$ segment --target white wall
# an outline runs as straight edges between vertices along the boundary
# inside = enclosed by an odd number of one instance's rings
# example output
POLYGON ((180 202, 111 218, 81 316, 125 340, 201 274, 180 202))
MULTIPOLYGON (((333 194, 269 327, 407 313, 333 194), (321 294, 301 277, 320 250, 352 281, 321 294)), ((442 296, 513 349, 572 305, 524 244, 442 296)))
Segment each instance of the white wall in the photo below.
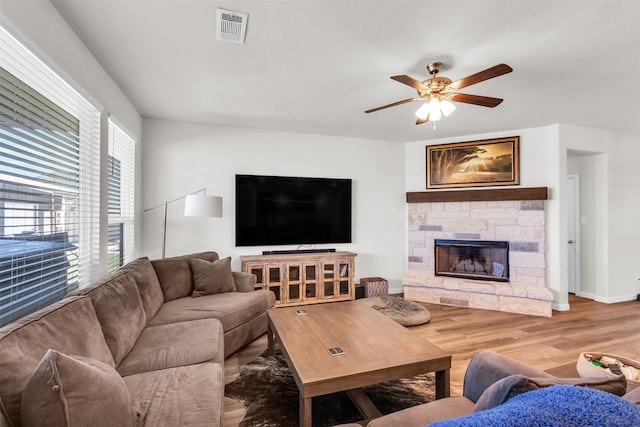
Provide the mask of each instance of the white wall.
MULTIPOLYGON (((640 283, 636 279, 636 275, 640 274, 640 195, 640 169, 637 162, 640 157, 640 138, 622 135, 610 131, 562 124, 559 128, 560 136, 559 152, 572 158, 577 150, 583 155, 591 155, 592 165, 588 167, 582 161, 581 172, 592 172, 593 192, 581 194, 586 200, 582 204, 593 205, 595 232, 593 239, 595 250, 595 262, 594 271, 589 274, 595 275, 594 299, 603 302, 616 302, 635 299, 640 290, 640 283)), ((566 214, 565 205, 559 215, 566 214)))
MULTIPOLYGON (((317 246, 356 252, 356 277, 381 276, 389 280, 391 290, 399 291, 406 264, 404 170, 404 148, 402 144, 370 140, 312 135, 145 119, 143 125, 142 171, 144 187, 142 201, 144 208, 153 207, 205 187, 208 195, 223 196, 223 218, 195 218, 182 216, 183 199, 171 204, 168 211, 168 226, 166 256, 170 256, 205 250, 216 250, 221 257, 232 256, 232 265, 235 270, 240 270, 240 255, 258 254, 267 249, 295 249, 294 246, 270 247, 235 247, 235 174, 246 174, 341 178, 353 179, 353 243, 317 246)), ((155 258, 161 255, 162 209, 157 209, 143 214, 143 254, 155 258)))
POLYGON ((529 187, 545 186, 549 188, 549 198, 546 203, 546 246, 547 286, 554 294, 554 309, 564 310, 569 308, 567 292, 567 211, 565 198, 567 173, 590 172, 594 177, 589 177, 586 183, 592 189, 586 193, 595 199, 582 202, 590 207, 593 235, 588 237, 595 247, 592 254, 583 259, 594 264, 583 268, 583 274, 596 276, 582 279, 592 284, 587 285, 592 294, 585 294, 601 302, 615 302, 633 299, 640 290, 634 275, 640 274, 640 251, 637 246, 640 239, 640 224, 638 220, 640 208, 640 170, 637 166, 640 155, 640 141, 634 137, 618 135, 610 131, 560 124, 540 128, 523 129, 462 137, 406 143, 405 159, 406 165, 406 191, 426 191, 426 145, 514 136, 520 136, 520 186, 529 187), (591 167, 584 159, 580 162, 575 158, 576 152, 593 155, 591 167))

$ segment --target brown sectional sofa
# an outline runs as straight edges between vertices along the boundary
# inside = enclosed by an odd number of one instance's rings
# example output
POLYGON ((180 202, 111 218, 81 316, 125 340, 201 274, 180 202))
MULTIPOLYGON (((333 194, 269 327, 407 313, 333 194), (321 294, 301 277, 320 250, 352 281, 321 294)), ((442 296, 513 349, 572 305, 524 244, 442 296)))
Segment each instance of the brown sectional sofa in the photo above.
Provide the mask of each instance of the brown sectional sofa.
POLYGON ((74 418, 75 424, 172 426, 201 425, 223 425, 224 372, 223 365, 225 358, 267 331, 266 311, 276 303, 272 291, 254 290, 256 278, 251 274, 232 272, 235 290, 192 297, 194 284, 190 260, 200 259, 212 262, 219 260, 216 252, 204 252, 186 256, 151 261, 145 257, 133 261, 99 282, 37 312, 0 329, 0 426, 18 426, 31 424, 46 414, 48 421, 55 419, 53 412, 66 420, 74 418), (120 387, 130 397, 124 405, 114 396, 98 394, 120 387), (105 387, 96 386, 95 396, 87 386, 105 380, 105 387), (45 407, 53 391, 58 398, 45 407))

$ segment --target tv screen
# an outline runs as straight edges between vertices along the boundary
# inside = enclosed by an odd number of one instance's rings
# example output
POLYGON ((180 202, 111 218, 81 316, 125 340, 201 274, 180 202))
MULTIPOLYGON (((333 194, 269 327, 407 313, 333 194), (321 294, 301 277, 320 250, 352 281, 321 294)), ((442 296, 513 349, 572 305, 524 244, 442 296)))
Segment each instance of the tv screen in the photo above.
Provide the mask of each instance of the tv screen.
POLYGON ((351 243, 352 183, 350 179, 309 178, 274 176, 236 175, 236 246, 250 246, 304 244, 351 243))

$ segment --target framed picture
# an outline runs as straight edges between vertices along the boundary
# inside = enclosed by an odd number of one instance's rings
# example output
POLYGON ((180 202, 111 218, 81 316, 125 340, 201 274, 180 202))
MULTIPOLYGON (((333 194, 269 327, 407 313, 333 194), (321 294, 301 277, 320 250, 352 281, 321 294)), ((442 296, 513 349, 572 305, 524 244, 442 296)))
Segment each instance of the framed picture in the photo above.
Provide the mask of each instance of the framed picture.
POLYGON ((428 189, 464 187, 519 185, 519 136, 512 137, 427 146, 426 150, 426 176, 428 189))

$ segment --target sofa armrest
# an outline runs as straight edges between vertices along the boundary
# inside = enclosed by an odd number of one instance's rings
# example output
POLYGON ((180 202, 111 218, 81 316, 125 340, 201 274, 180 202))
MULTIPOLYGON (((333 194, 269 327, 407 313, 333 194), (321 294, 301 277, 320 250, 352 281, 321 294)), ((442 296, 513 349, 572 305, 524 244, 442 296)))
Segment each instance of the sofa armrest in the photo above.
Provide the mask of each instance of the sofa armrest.
POLYGON ((256 274, 241 272, 232 272, 233 277, 236 287, 237 292, 249 292, 254 290, 257 280, 256 274))
POLYGON ((627 388, 628 392, 623 396, 622 395, 623 399, 630 401, 639 405, 640 405, 640 387, 633 389, 632 388, 629 392, 629 385, 627 388))
POLYGON ((539 378, 543 377, 552 378, 554 376, 539 369, 530 366, 516 360, 489 350, 481 350, 474 355, 468 365, 464 378, 463 395, 475 403, 485 390, 490 386, 499 380, 508 376, 518 374, 532 378, 539 378))

